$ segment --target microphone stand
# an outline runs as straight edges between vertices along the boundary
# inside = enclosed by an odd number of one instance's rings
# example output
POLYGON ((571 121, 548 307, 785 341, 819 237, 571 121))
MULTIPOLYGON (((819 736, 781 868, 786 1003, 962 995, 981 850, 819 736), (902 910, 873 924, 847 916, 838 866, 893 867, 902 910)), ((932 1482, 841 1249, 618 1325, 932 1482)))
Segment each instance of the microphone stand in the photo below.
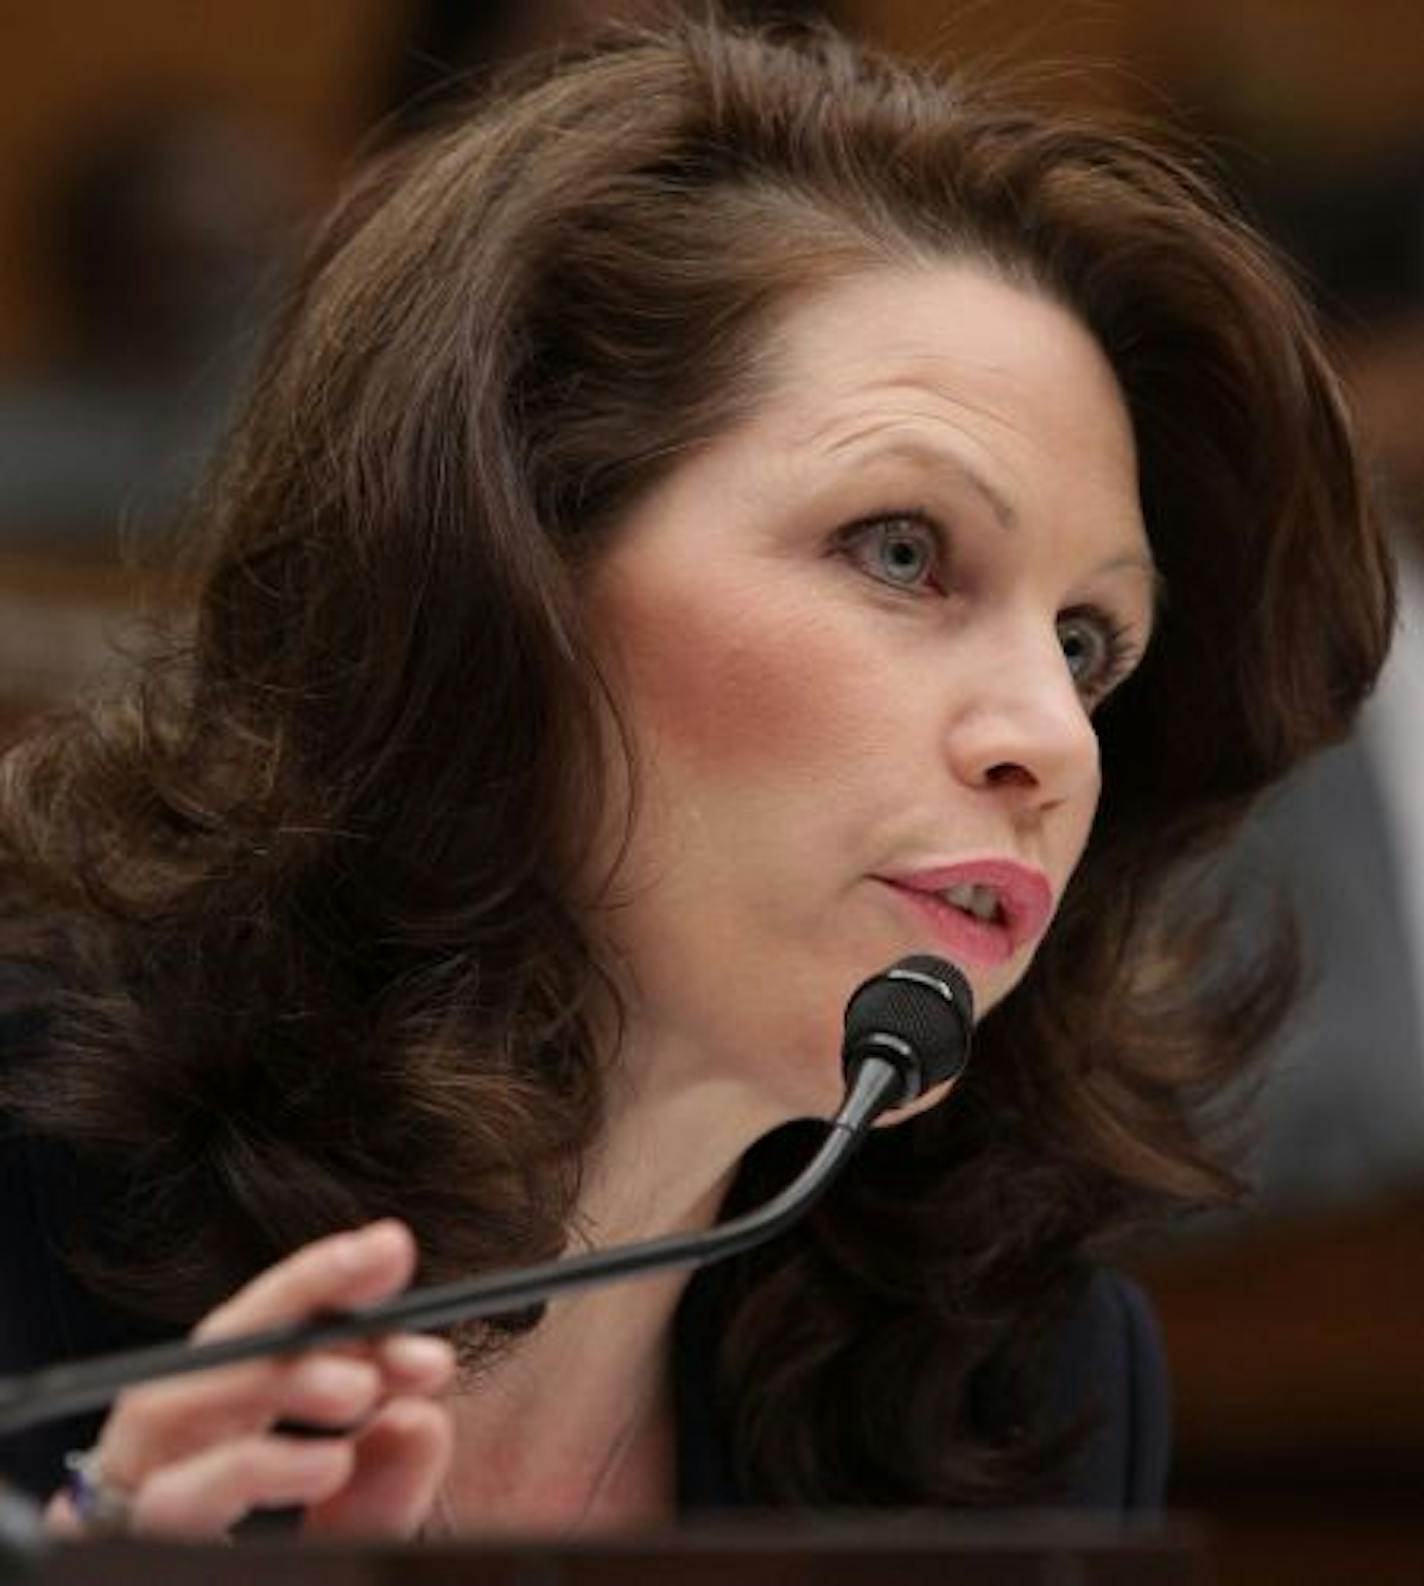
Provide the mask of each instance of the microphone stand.
POLYGON ((267 1356, 292 1354, 336 1342, 396 1331, 431 1331, 463 1321, 513 1312, 571 1291, 678 1266, 699 1267, 754 1247, 784 1230, 822 1194, 880 1112, 900 1099, 905 1084, 902 1069, 874 1054, 860 1064, 843 1103, 816 1154, 795 1180, 759 1208, 708 1230, 667 1236, 413 1291, 372 1306, 319 1315, 305 1321, 197 1344, 180 1341, 59 1364, 17 1377, 0 1379, 0 1434, 58 1417, 102 1407, 127 1386, 267 1356))

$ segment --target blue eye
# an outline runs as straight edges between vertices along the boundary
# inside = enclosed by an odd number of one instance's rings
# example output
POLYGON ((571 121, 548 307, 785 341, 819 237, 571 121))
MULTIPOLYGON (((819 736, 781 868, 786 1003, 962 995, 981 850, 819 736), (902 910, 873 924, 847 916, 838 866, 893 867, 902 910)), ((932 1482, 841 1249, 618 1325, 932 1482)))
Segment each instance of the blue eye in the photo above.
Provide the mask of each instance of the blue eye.
POLYGON ((1101 700, 1130 668, 1133 659, 1128 631, 1109 614, 1099 608, 1087 608, 1062 614, 1057 623, 1058 637, 1068 669, 1080 694, 1091 703, 1101 700))
POLYGON ((941 570, 943 547, 940 533, 932 523, 913 515, 896 515, 855 525, 842 537, 841 548, 857 567, 882 583, 905 590, 942 589, 941 570))

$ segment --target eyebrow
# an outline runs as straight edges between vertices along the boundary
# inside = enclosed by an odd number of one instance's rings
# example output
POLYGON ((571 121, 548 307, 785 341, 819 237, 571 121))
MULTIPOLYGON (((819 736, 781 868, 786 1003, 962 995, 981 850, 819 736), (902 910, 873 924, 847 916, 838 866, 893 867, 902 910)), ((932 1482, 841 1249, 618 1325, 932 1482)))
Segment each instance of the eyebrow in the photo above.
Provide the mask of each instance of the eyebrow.
MULTIPOLYGON (((832 455, 854 451, 868 458, 893 457, 931 469, 949 471, 982 499, 1001 526, 1008 531, 1016 528, 1020 519, 1013 505, 965 459, 952 449, 914 435, 889 435, 879 432, 859 431, 833 442, 826 450, 832 455)), ((1153 612, 1160 611, 1166 596, 1165 579, 1150 553, 1133 550, 1119 553, 1092 570, 1095 577, 1126 570, 1139 572, 1150 582, 1153 612)))
POLYGON ((1012 529, 1018 525, 1018 515, 1012 505, 959 454, 950 449, 913 435, 890 435, 860 431, 832 443, 827 449, 832 456, 850 451, 862 452, 869 457, 895 457, 932 469, 951 472, 983 500, 1003 528, 1012 529))

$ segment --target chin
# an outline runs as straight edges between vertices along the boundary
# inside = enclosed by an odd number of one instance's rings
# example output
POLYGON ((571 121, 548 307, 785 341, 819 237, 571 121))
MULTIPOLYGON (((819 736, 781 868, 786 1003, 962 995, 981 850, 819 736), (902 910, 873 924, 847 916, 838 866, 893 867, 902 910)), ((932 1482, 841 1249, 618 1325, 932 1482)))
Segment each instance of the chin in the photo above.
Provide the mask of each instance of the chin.
POLYGON ((941 1104, 952 1104, 951 1098, 958 1079, 951 1079, 933 1089, 906 1106, 890 1110, 877 1119, 873 1127, 878 1129, 895 1127, 941 1104))

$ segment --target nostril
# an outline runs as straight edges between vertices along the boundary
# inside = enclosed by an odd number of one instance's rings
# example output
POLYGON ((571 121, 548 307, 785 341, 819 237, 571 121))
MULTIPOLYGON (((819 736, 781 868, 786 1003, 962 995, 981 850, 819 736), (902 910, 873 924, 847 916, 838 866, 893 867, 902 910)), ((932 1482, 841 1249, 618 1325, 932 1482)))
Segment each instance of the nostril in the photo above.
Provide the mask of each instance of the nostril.
POLYGON ((1014 762, 1002 762, 989 767, 985 778, 990 785, 1031 787, 1036 785, 1036 779, 1026 767, 1014 762))

